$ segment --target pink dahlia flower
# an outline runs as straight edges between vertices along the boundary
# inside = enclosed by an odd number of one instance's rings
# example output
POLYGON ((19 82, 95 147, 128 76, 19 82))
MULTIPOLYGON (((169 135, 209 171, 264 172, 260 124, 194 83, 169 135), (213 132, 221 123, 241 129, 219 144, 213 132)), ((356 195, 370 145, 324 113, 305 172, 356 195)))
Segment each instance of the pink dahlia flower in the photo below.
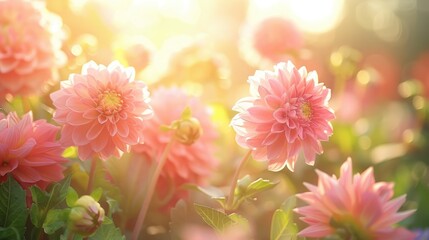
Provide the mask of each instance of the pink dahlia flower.
POLYGON ((34 1, 14 0, 7 0, 5 1, 0 1, 0 99, 5 97, 6 94, 28 95, 40 92, 45 84, 54 79, 55 68, 62 64, 65 58, 61 48, 63 32, 61 31, 62 23, 59 17, 48 12, 41 4, 34 1))
POLYGON ((58 181, 63 178, 63 168, 62 163, 67 162, 61 155, 64 149, 56 140, 56 136, 59 128, 48 123, 44 120, 38 120, 33 122, 32 113, 30 112, 26 114, 20 119, 14 111, 5 116, 0 112, 0 182, 6 181, 7 174, 11 174, 24 188, 32 185, 36 185, 42 188, 46 187, 49 183, 58 181))
POLYGON ((361 174, 356 174, 352 177, 352 161, 350 158, 341 166, 341 174, 339 178, 329 176, 325 173, 316 170, 319 177, 318 186, 304 183, 310 191, 296 196, 310 205, 294 209, 298 214, 302 215, 301 219, 310 225, 298 234, 307 237, 321 238, 336 234, 344 239, 405 240, 414 239, 415 234, 403 228, 395 228, 393 225, 411 215, 415 211, 413 210, 402 212, 397 211, 405 201, 405 194, 392 200, 393 192, 393 183, 379 182, 375 182, 372 167, 361 174))
MULTIPOLYGON (((163 125, 169 125, 174 121, 180 119, 183 111, 186 107, 190 107, 193 117, 199 120, 202 130, 202 134, 200 138, 190 145, 183 144, 176 141, 172 147, 166 161, 158 182, 157 189, 157 196, 165 201, 170 197, 170 201, 165 205, 169 206, 173 206, 178 199, 185 194, 184 190, 180 191, 179 187, 185 183, 204 184, 217 165, 217 160, 213 157, 214 148, 213 144, 217 135, 213 125, 207 108, 197 98, 188 96, 184 91, 178 88, 161 88, 153 93, 151 105, 152 104, 154 112, 154 117, 148 123, 148 128, 146 129, 145 144, 137 145, 131 148, 137 157, 142 157, 150 164, 159 159, 159 157, 172 137, 173 132, 165 132, 159 128, 163 125)), ((133 159, 137 161, 142 159, 133 159)), ((143 168, 142 171, 148 171, 143 168)))
POLYGON ((278 56, 298 50, 304 46, 304 40, 302 34, 294 24, 294 23, 289 20, 279 17, 271 17, 264 20, 258 24, 254 32, 253 39, 253 46, 259 54, 266 58, 275 60, 278 56))
POLYGON ((77 146, 79 156, 82 160, 86 160, 95 155, 105 160, 113 155, 119 157, 125 152, 129 152, 129 146, 143 142, 145 120, 152 116, 152 110, 149 104, 149 93, 144 83, 140 81, 134 81, 134 68, 123 68, 119 63, 113 62, 107 67, 91 61, 83 66, 82 74, 71 74, 68 80, 61 82, 61 89, 51 94, 51 98, 56 109, 54 120, 63 126, 61 133, 61 142, 66 146, 77 146))
POLYGON ((327 106, 330 98, 330 89, 326 88, 322 83, 318 83, 317 72, 308 73, 304 67, 297 70, 292 62, 276 64, 274 72, 268 71, 257 71, 255 75, 249 78, 251 96, 243 98, 237 102, 232 109, 239 112, 232 120, 231 124, 237 134, 236 139, 239 145, 253 150, 252 154, 255 159, 267 161, 269 170, 276 171, 282 170, 286 164, 292 172, 300 150, 303 150, 306 162, 309 166, 314 164, 316 154, 321 154, 323 150, 320 141, 326 141, 332 133, 332 127, 329 121, 335 118, 332 109, 327 106))

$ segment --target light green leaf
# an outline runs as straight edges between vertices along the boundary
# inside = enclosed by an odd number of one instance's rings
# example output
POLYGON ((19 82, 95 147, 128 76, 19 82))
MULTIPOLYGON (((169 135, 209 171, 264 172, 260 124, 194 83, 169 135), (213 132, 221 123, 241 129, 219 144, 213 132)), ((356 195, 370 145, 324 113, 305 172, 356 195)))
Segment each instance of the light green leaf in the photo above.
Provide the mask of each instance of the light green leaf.
POLYGON ((296 199, 293 195, 285 201, 282 205, 281 209, 278 209, 274 212, 271 225, 270 240, 297 240, 297 231, 298 233, 297 226, 292 221, 292 211, 296 204, 296 199))
POLYGON ((234 222, 229 216, 224 213, 212 208, 204 206, 198 204, 194 204, 195 209, 196 211, 208 225, 218 232, 221 232, 227 227, 234 223, 234 222))
POLYGON ((66 227, 70 210, 69 208, 65 209, 50 209, 43 224, 43 227, 46 234, 50 235, 54 233, 56 231, 63 227, 65 228, 66 227))
POLYGON ((68 207, 73 207, 75 203, 78 199, 78 195, 76 191, 71 187, 70 186, 67 192, 66 198, 66 202, 68 207))
POLYGON ((191 107, 186 107, 182 113, 181 115, 181 119, 188 119, 192 117, 192 112, 190 108, 191 107))
POLYGON ((256 194, 272 188, 276 186, 277 184, 278 183, 274 183, 269 180, 265 180, 265 179, 260 178, 249 184, 243 196, 248 198, 253 196, 256 194))
POLYGON ((73 146, 66 148, 63 153, 62 156, 65 158, 77 158, 77 148, 73 146))
POLYGON ((103 192, 103 189, 100 187, 97 188, 90 194, 92 198, 93 196, 94 200, 98 202, 102 196, 103 192))
POLYGON ((95 234, 90 237, 89 236, 89 240, 98 240, 102 239, 117 240, 125 240, 125 236, 123 236, 120 230, 112 223, 114 222, 107 218, 105 218, 105 221, 95 233, 95 234))
POLYGON ((13 178, 9 176, 6 182, 0 184, 0 225, 5 233, 2 234, 9 234, 10 231, 16 231, 12 229, 15 229, 19 232, 19 237, 17 238, 22 240, 26 221, 28 214, 28 210, 26 207, 26 199, 25 192, 17 182, 13 178), (9 229, 11 230, 4 230, 9 229))

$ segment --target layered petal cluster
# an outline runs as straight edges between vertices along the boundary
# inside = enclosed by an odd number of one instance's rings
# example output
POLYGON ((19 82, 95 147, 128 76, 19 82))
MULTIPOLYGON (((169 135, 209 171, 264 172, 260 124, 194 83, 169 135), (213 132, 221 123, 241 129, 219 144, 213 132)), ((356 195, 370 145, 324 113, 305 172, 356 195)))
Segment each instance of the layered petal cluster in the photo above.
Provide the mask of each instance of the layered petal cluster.
POLYGON ((350 158, 341 166, 341 174, 338 179, 334 176, 330 177, 325 173, 316 170, 319 178, 317 186, 306 183, 304 184, 310 191, 296 196, 304 201, 309 205, 295 209, 297 213, 304 217, 299 218, 310 225, 299 233, 302 236, 308 237, 321 238, 336 234, 340 236, 344 239, 365 239, 382 240, 386 239, 395 240, 409 240, 414 239, 415 234, 408 230, 400 227, 396 228, 393 225, 411 215, 414 211, 397 212, 401 206, 405 201, 405 194, 392 200, 393 192, 393 183, 379 182, 375 182, 374 176, 372 167, 360 174, 353 175, 352 170, 352 161, 350 158))
POLYGON ((15 112, 11 112, 6 116, 0 113, 0 182, 5 181, 9 173, 24 187, 36 185, 42 188, 46 187, 49 183, 59 181, 64 177, 62 172, 64 167, 61 165, 67 161, 61 155, 64 149, 56 139, 59 128, 48 123, 44 120, 33 121, 32 112, 25 114, 21 120, 15 112))
POLYGON ((120 157, 124 152, 128 152, 130 145, 143 143, 145 121, 152 117, 153 113, 150 104, 149 93, 145 84, 140 81, 134 81, 134 68, 125 68, 115 61, 107 67, 91 61, 83 66, 82 74, 71 74, 68 80, 61 82, 61 89, 51 94, 51 98, 56 109, 53 117, 56 122, 63 125, 61 133, 61 142, 66 146, 77 146, 79 156, 82 160, 86 160, 93 156, 97 156, 104 160, 111 156, 120 157))
POLYGON ((40 2, 23 0, 6 0, 0 2, 0 100, 4 98, 6 94, 19 95, 25 95, 36 94, 43 90, 44 85, 55 78, 55 69, 63 63, 65 59, 65 55, 61 50, 63 36, 61 19, 57 16, 48 12, 40 2))
POLYGON ((333 111, 328 105, 330 97, 330 89, 326 88, 323 84, 318 82, 318 77, 316 72, 307 73, 305 68, 296 69, 292 62, 276 64, 274 71, 257 71, 254 76, 249 77, 250 90, 251 96, 240 99, 232 109, 238 112, 232 120, 231 124, 237 134, 236 139, 239 145, 253 150, 252 154, 255 159, 267 161, 269 170, 276 171, 283 169, 285 165, 293 172, 299 153, 303 150, 305 158, 307 164, 313 165, 317 154, 321 154, 323 150, 320 141, 327 141, 333 130, 330 121, 335 117, 333 111))
MULTIPOLYGON (((186 107, 189 107, 194 118, 199 120, 202 131, 202 135, 196 141, 191 144, 184 144, 176 141, 171 148, 158 182, 157 189, 157 194, 159 198, 164 200, 167 206, 174 206, 175 203, 185 192, 179 189, 184 183, 204 184, 210 176, 218 162, 214 155, 214 141, 217 135, 214 127, 211 121, 207 107, 198 99, 187 95, 182 89, 176 88, 161 88, 153 93, 152 100, 152 104, 154 112, 154 117, 148 123, 148 127, 146 130, 145 143, 134 146, 132 150, 136 158, 134 161, 139 161, 138 157, 141 157, 150 164, 158 160, 174 133, 161 130, 161 125, 169 125, 174 121, 180 119, 183 111, 186 107)), ((147 171, 147 168, 140 171, 147 171)))

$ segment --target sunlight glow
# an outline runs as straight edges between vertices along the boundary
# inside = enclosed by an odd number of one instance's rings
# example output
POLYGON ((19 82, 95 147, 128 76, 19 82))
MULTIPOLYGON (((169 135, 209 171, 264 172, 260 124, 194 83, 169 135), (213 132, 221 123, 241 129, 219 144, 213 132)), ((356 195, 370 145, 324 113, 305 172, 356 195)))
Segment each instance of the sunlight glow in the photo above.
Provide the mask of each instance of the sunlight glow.
POLYGON ((287 18, 295 22, 303 31, 313 33, 321 33, 326 32, 334 28, 340 21, 342 19, 344 0, 268 0, 250 0, 248 12, 248 21, 257 21, 270 16, 279 16, 287 18))

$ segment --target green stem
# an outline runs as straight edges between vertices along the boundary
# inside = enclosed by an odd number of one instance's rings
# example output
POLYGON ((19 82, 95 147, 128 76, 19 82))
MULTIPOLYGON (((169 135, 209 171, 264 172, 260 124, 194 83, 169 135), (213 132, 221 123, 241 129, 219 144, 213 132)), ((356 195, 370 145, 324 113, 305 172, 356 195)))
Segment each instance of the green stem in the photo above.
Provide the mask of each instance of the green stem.
POLYGON ((249 150, 239 163, 238 167, 237 167, 231 183, 230 193, 229 194, 226 207, 228 211, 233 209, 234 200, 234 196, 235 190, 237 183, 239 175, 245 164, 249 158, 251 154, 252 150, 249 150))
POLYGON ((131 240, 137 240, 141 231, 150 203, 159 177, 162 169, 166 161, 167 157, 174 142, 174 138, 172 138, 164 150, 158 163, 154 173, 153 174, 150 180, 151 180, 147 189, 146 197, 143 201, 142 206, 139 213, 138 218, 133 230, 132 236, 131 240))

